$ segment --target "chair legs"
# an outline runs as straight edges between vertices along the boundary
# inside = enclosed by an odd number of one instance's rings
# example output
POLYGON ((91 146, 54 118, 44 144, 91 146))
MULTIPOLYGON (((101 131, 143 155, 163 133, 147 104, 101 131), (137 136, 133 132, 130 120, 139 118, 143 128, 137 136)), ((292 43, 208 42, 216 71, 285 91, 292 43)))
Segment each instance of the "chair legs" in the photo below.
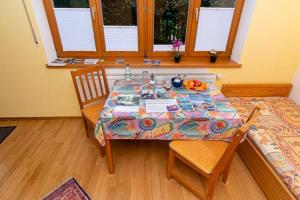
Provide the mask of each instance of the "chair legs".
MULTIPOLYGON (((82 118, 85 126, 86 131, 86 135, 89 139, 90 137, 90 133, 92 136, 93 126, 92 128, 91 123, 88 123, 88 122, 84 116, 82 114, 82 118)), ((99 151, 100 156, 103 157, 104 157, 104 149, 97 140, 93 137, 93 139, 92 137, 93 141, 97 147, 99 151)))
POLYGON ((100 149, 99 152, 101 157, 104 157, 105 153, 105 152, 104 148, 100 145, 100 149))
POLYGON ((208 181, 208 183, 206 191, 206 200, 210 200, 212 199, 215 188, 218 178, 218 176, 211 176, 208 181))
POLYGON ((86 136, 89 137, 90 137, 89 132, 90 131, 88 122, 87 122, 86 118, 82 115, 82 117, 84 124, 86 132, 86 136))
POLYGON ((222 182, 225 184, 227 181, 229 173, 230 165, 228 165, 223 173, 222 182))
POLYGON ((222 182, 225 184, 227 181, 230 169, 233 157, 232 156, 226 167, 223 173, 222 182))
POLYGON ((99 150, 100 157, 104 157, 104 149, 98 141, 94 138, 93 137, 94 142, 97 146, 98 152, 99 150))
POLYGON ((176 156, 176 154, 171 148, 169 151, 169 156, 167 170, 167 177, 168 179, 173 178, 175 179, 183 185, 188 189, 194 193, 195 195, 201 199, 210 200, 213 198, 213 194, 215 190, 215 188, 219 175, 220 174, 211 174, 208 178, 208 183, 206 187, 205 194, 202 193, 198 191, 199 190, 192 185, 192 184, 187 181, 180 175, 173 170, 174 168, 176 156))

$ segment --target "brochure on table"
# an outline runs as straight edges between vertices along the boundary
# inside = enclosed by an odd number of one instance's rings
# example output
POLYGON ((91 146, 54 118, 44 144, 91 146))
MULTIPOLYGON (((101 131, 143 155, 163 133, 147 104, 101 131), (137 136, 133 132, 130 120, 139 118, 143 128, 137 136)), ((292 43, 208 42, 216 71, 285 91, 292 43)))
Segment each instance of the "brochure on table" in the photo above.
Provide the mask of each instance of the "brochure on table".
POLYGON ((153 99, 149 100, 146 100, 146 111, 147 113, 156 112, 168 112, 168 111, 167 107, 170 106, 177 105, 177 103, 176 99, 153 99))
POLYGON ((140 95, 134 94, 123 94, 118 96, 116 104, 114 111, 117 112, 139 112, 139 105, 145 105, 145 109, 147 113, 158 112, 170 112, 179 110, 186 111, 192 111, 204 109, 209 110, 216 110, 216 108, 221 108, 225 105, 215 104, 209 94, 202 93, 198 93, 182 94, 178 95, 176 99, 171 98, 167 92, 160 88, 159 90, 155 89, 155 86, 151 85, 143 86, 140 95))

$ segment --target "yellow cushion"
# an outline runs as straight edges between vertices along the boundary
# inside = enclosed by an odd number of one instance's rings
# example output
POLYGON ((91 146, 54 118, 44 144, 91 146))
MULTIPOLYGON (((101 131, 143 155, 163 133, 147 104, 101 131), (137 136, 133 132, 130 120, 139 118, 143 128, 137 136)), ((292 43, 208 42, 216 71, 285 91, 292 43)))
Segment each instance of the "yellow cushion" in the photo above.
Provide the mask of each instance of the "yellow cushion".
POLYGON ((99 119, 99 117, 105 103, 106 99, 104 99, 102 100, 96 104, 92 105, 82 109, 82 113, 88 121, 89 121, 93 124, 96 125, 96 124, 99 119))
POLYGON ((228 146, 228 143, 221 141, 208 141, 200 140, 196 141, 176 140, 178 141, 173 141, 169 144, 170 148, 194 165, 207 174, 211 174, 217 163, 220 159, 222 155, 225 151, 227 146, 228 146))

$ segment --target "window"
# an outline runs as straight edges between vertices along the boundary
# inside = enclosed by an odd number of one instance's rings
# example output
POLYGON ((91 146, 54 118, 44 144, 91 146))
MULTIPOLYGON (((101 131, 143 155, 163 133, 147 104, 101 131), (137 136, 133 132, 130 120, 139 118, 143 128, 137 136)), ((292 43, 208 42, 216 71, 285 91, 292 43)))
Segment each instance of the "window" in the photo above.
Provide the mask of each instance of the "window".
POLYGON ((230 8, 234 8, 235 6, 235 4, 236 0, 202 0, 201 5, 201 7, 212 7, 217 8, 215 7, 230 8))
POLYGON ((46 11, 48 17, 55 46, 58 56, 63 57, 71 56, 75 57, 78 56, 78 57, 87 55, 92 56, 100 56, 99 40, 98 26, 96 22, 95 8, 91 1, 85 0, 44 0, 46 11))
POLYGON ((232 50, 233 44, 237 30, 240 17, 244 1, 238 0, 195 0, 195 16, 192 23, 192 28, 193 26, 191 41, 190 55, 208 55, 208 51, 212 50, 212 49, 217 51, 222 52, 221 56, 230 56, 232 50))
POLYGON ((208 52, 213 49, 222 52, 221 56, 230 57, 234 42, 243 6, 245 0, 43 0, 57 53, 59 57, 73 56, 74 57, 91 57, 108 56, 117 57, 136 56, 141 57, 146 54, 155 57, 166 56, 170 56, 171 42, 175 39, 180 39, 183 43, 180 49, 185 57, 204 56, 209 56, 208 52))
POLYGON ((137 8, 137 4, 136 0, 101 0, 102 9, 103 23, 105 43, 106 51, 138 51, 138 31, 137 8))
MULTIPOLYGON (((179 39, 185 44, 187 30, 188 13, 189 7, 189 0, 180 0, 176 1, 172 0, 155 0, 154 13, 154 44, 153 51, 167 51, 171 49, 170 45, 174 39, 179 39)), ((181 50, 184 51, 185 45, 183 45, 181 50)))
POLYGON ((53 0, 54 7, 57 8, 89 8, 89 4, 88 0, 53 0))
POLYGON ((234 11, 235 7, 235 0, 227 1, 213 1, 204 1, 203 2, 200 8, 198 23, 197 35, 196 40, 195 51, 209 51, 212 49, 219 51, 226 51, 226 48, 230 29, 234 11))

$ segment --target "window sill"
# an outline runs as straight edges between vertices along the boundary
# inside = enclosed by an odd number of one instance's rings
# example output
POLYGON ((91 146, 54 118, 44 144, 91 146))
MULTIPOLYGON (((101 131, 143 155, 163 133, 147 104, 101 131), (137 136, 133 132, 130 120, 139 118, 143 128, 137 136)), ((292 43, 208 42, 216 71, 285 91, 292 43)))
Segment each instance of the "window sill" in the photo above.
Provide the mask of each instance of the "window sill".
POLYGON ((215 63, 210 63, 209 58, 205 57, 200 57, 186 58, 182 57, 182 59, 179 63, 175 63, 171 58, 167 58, 165 57, 157 58, 161 61, 160 65, 146 64, 144 64, 143 59, 144 58, 137 58, 133 57, 131 58, 127 58, 123 64, 116 64, 115 61, 116 58, 105 58, 105 61, 101 63, 93 65, 81 64, 67 64, 64 66, 53 66, 46 64, 47 68, 52 69, 69 69, 82 68, 90 66, 96 66, 100 64, 104 65, 105 68, 123 68, 127 62, 129 64, 131 68, 240 68, 241 66, 242 65, 234 61, 229 58, 221 58, 223 57, 218 58, 217 62, 215 63))

